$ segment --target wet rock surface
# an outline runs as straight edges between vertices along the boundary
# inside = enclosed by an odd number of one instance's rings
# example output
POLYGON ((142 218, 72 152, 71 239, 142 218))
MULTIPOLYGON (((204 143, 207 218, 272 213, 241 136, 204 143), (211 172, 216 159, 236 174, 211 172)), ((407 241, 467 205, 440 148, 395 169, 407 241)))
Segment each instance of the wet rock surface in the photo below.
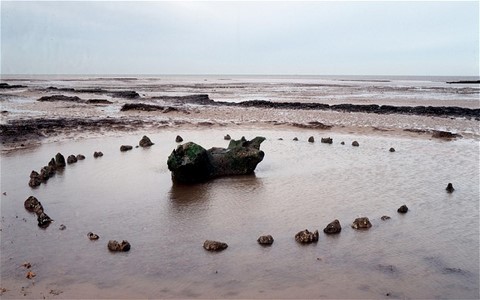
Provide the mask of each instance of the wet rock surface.
POLYGON ((129 242, 125 240, 123 240, 120 244, 118 241, 114 240, 110 240, 107 245, 107 247, 110 251, 115 252, 126 252, 130 250, 131 246, 129 242))
POLYGON ((339 221, 337 219, 333 221, 326 226, 323 231, 327 234, 337 234, 341 232, 341 225, 339 221))
POLYGON ((372 227, 372 225, 367 217, 359 217, 361 218, 356 218, 352 224, 351 227, 355 229, 367 229, 371 227, 372 227))
POLYGON ((306 244, 310 243, 317 242, 319 237, 319 233, 318 230, 313 231, 315 232, 310 232, 309 230, 305 229, 305 230, 298 232, 295 236, 295 240, 299 243, 306 243, 306 244))
POLYGON ((270 235, 262 235, 264 236, 260 236, 257 240, 258 243, 262 245, 269 245, 273 244, 274 240, 272 236, 270 235))
POLYGON ((167 163, 169 169, 172 173, 172 178, 176 181, 184 183, 192 183, 203 182, 216 177, 234 175, 241 175, 253 173, 258 163, 262 161, 264 156, 264 152, 260 150, 260 144, 266 139, 263 137, 257 137, 248 142, 243 136, 241 140, 231 140, 229 144, 228 148, 212 148, 208 150, 192 142, 189 142, 179 146, 172 152, 168 158, 167 163))
POLYGON ((228 246, 226 243, 217 241, 210 240, 206 240, 203 245, 203 248, 208 251, 218 252, 219 251, 225 250, 228 246))
POLYGON ((57 95, 53 95, 51 96, 44 96, 38 99, 37 100, 37 101, 42 102, 53 102, 60 101, 71 102, 82 103, 85 101, 83 100, 77 96, 73 96, 57 95))
POLYGON ((144 135, 140 141, 139 142, 139 146, 142 147, 149 147, 155 144, 150 140, 150 138, 145 135, 144 135))

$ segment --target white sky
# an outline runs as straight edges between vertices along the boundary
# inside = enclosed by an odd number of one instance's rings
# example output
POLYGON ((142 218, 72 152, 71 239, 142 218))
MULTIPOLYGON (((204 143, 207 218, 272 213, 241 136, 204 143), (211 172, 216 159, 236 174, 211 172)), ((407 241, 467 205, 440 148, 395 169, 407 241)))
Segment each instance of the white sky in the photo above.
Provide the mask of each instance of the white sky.
POLYGON ((479 2, 230 2, 117 2, 15 2, 1 0, 1 74, 301 74, 324 75, 456 75, 479 76, 479 2))

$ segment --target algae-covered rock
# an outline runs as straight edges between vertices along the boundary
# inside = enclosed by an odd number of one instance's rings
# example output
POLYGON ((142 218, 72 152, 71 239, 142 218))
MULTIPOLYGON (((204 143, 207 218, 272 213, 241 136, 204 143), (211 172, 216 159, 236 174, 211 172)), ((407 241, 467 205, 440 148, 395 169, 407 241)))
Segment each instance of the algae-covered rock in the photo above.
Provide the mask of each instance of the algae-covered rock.
POLYGON ((172 178, 176 181, 186 183, 193 183, 206 181, 212 177, 213 173, 213 167, 211 163, 206 149, 192 142, 188 142, 178 146, 171 154, 168 158, 167 163, 169 170, 172 171, 172 178))

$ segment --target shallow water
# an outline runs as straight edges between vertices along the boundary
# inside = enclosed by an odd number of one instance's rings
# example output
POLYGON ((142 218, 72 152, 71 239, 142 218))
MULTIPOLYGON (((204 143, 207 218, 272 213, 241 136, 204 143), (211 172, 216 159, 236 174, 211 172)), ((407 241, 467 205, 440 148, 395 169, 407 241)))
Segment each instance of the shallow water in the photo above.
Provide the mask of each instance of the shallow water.
POLYGON ((479 141, 463 139, 450 142, 367 135, 349 135, 332 132, 263 130, 205 130, 153 132, 149 134, 155 145, 149 149, 136 149, 122 154, 118 149, 121 144, 136 144, 142 138, 138 134, 42 145, 37 148, 2 154, 1 171, 1 195, 1 266, 2 286, 10 290, 1 298, 18 298, 21 286, 27 287, 26 298, 38 298, 41 290, 47 298, 49 289, 62 289, 61 298, 141 298, 195 297, 250 298, 383 298, 387 296, 402 298, 479 298, 479 141), (206 147, 228 145, 222 138, 227 132, 234 138, 262 135, 268 139, 261 145, 266 154, 253 175, 217 179, 207 183, 190 186, 173 185, 165 161, 176 145, 174 138, 178 133, 187 141, 194 141, 206 147), (87 159, 67 167, 37 189, 28 188, 28 177, 32 169, 40 170, 58 151, 65 155, 83 153, 87 159), (36 226, 36 217, 23 209, 23 202, 30 195, 36 196, 42 203, 47 214, 55 220, 45 231, 36 226), (318 243, 304 246, 295 243, 294 234, 306 228, 321 231, 318 243), (133 245, 129 253, 110 253, 106 246, 108 239, 127 240, 133 245), (201 247, 206 238, 228 242, 229 248, 220 253, 209 253, 201 247), (368 216, 374 226, 367 231, 357 231, 349 227, 355 217, 368 216), (338 219, 343 228, 339 236, 325 236, 321 230, 334 219, 338 219), (25 277, 26 271, 19 265, 28 260, 36 274, 34 287, 25 277), (262 247, 255 241, 262 234, 272 234, 275 240, 271 247, 262 247), (100 240, 92 242, 85 235, 90 231, 100 234, 100 240), (395 211, 405 203, 411 210, 402 216, 395 211), (332 136, 333 145, 319 143, 320 137, 332 136), (445 187, 451 181, 457 190, 452 194, 445 193, 445 187), (95 160, 91 154, 99 149, 106 155, 95 160), (305 140, 313 134, 318 142, 312 144, 305 140), (380 221, 382 214, 391 216, 390 220, 380 221), (66 224, 67 230, 59 231, 59 224, 66 224), (361 147, 349 145, 356 139, 361 147), (394 147, 397 152, 389 153, 389 147, 394 147), (291 141, 297 135, 300 141, 291 141))

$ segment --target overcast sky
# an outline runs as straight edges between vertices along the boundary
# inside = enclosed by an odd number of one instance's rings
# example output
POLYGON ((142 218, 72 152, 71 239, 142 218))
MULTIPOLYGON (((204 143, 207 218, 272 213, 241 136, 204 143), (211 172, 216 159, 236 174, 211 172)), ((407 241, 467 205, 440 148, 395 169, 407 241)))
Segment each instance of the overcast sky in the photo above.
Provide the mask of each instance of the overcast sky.
POLYGON ((221 2, 116 2, 10 2, 1 0, 1 74, 298 74, 331 75, 479 75, 479 2, 221 2))

